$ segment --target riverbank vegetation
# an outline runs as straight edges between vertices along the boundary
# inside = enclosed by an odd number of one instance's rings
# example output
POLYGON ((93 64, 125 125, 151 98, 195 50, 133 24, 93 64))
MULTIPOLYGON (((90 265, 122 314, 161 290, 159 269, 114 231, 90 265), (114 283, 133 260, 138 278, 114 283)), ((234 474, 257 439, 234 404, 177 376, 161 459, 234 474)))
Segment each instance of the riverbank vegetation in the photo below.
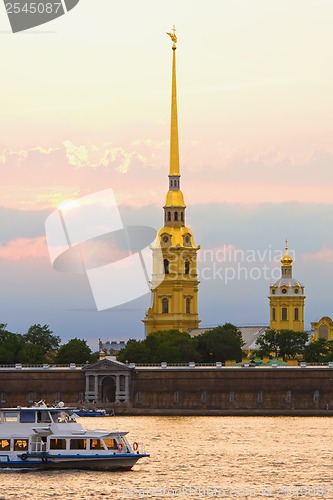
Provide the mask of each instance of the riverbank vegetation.
POLYGON ((0 323, 0 365, 21 363, 24 364, 41 364, 45 363, 52 364, 67 364, 71 362, 81 364, 94 362, 98 360, 98 353, 93 353, 85 341, 75 338, 65 344, 61 345, 61 338, 55 335, 48 325, 44 325, 36 324, 31 326, 25 334, 15 333, 8 331, 6 323, 0 323))

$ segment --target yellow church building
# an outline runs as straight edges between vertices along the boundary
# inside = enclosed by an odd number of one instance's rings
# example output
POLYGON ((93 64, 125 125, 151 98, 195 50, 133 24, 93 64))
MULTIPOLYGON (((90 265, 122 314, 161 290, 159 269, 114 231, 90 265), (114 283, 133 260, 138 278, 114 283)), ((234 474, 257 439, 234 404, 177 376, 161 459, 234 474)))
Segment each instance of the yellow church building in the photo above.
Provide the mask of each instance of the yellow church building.
POLYGON ((149 334, 161 330, 177 329, 181 331, 198 328, 199 323, 198 312, 198 292, 197 253, 200 247, 195 244, 192 232, 185 224, 185 211, 186 207, 183 194, 180 188, 180 171, 178 133, 176 70, 176 58, 177 38, 174 29, 172 33, 168 33, 173 43, 172 48, 172 85, 171 108, 170 155, 169 180, 169 187, 164 206, 164 225, 159 231, 156 239, 151 248, 153 253, 153 272, 151 284, 152 298, 152 305, 148 310, 143 322, 145 326, 145 333, 149 334))
POLYGON ((333 322, 331 318, 327 316, 322 317, 322 318, 315 322, 311 322, 311 327, 313 331, 313 336, 312 340, 314 341, 319 339, 320 338, 324 339, 325 340, 332 341, 333 339, 333 322))
POLYGON ((270 286, 270 293, 269 297, 270 305, 270 328, 277 330, 285 329, 297 331, 304 331, 304 303, 305 299, 304 290, 304 285, 292 277, 292 268, 293 260, 288 251, 288 242, 286 241, 285 253, 281 260, 281 277, 270 286))

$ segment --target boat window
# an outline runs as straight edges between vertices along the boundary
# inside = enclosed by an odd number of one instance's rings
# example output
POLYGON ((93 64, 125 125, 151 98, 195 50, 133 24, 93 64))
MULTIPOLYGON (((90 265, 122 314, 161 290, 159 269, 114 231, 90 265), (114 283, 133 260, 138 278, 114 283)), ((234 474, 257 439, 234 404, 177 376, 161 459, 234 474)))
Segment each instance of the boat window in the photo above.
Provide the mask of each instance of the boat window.
POLYGON ((114 439, 104 439, 104 442, 107 448, 110 449, 115 449, 117 448, 116 443, 114 439))
POLYGON ((66 439, 52 438, 50 440, 50 449, 66 450, 66 439))
POLYGON ((72 421, 70 422, 75 422, 74 416, 73 419, 68 412, 62 411, 58 416, 58 422, 62 423, 72 421))
POLYGON ((20 422, 23 423, 34 423, 35 421, 35 411, 23 410, 21 410, 20 417, 20 422))
POLYGON ((24 439, 14 439, 14 451, 23 451, 28 449, 28 440, 24 439))
POLYGON ((58 423, 60 420, 61 415, 60 411, 58 412, 52 412, 52 418, 53 422, 58 423))
POLYGON ((103 450, 104 448, 102 443, 100 439, 91 439, 90 442, 90 449, 93 450, 103 450))
POLYGON ((121 439, 124 452, 126 449, 127 451, 127 444, 124 438, 122 436, 121 439))
POLYGON ((38 411, 37 414, 37 422, 51 422, 51 419, 48 411, 38 411))
POLYGON ((0 451, 9 451, 10 449, 10 440, 8 439, 1 439, 0 442, 0 451))
POLYGON ((70 442, 70 449, 78 449, 83 450, 81 449, 86 449, 86 444, 87 440, 85 439, 71 439, 70 442))
POLYGON ((17 422, 18 420, 18 413, 16 412, 6 412, 6 411, 2 413, 2 421, 11 422, 17 422))

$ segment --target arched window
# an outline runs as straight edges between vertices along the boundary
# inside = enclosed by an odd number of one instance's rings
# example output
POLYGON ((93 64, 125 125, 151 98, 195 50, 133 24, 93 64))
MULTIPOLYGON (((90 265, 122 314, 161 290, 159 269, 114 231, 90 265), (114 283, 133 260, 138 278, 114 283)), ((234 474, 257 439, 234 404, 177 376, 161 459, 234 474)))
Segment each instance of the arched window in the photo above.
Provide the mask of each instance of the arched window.
POLYGON ((169 261, 166 259, 164 259, 164 274, 169 274, 169 261))
POLYGON ((283 307, 282 310, 282 321, 287 321, 288 319, 287 312, 287 308, 283 307))
POLYGON ((298 308, 294 308, 294 320, 297 321, 299 320, 299 310, 298 308))
POLYGON ((184 214, 185 213, 181 212, 181 220, 183 223, 184 219, 184 214))
POLYGON ((319 338, 324 338, 322 339, 328 340, 328 329, 327 325, 323 325, 323 324, 319 326, 318 335, 319 338))
POLYGON ((185 262, 185 274, 189 274, 190 268, 190 262, 191 261, 187 260, 185 262))
POLYGON ((170 186, 173 187, 173 181, 171 179, 170 184, 170 186))
POLYGON ((168 304, 168 300, 167 298, 163 298, 162 301, 162 313, 167 314, 169 311, 168 304))
POLYGON ((186 314, 190 314, 191 310, 190 312, 191 306, 190 308, 191 304, 191 301, 188 297, 186 300, 186 314))
POLYGON ((172 212, 168 211, 167 216, 167 220, 170 221, 171 221, 171 213, 172 212))
POLYGON ((174 215, 174 220, 177 221, 178 221, 178 212, 175 212, 174 215))
POLYGON ((274 308, 272 308, 272 321, 275 321, 276 319, 276 309, 274 308))

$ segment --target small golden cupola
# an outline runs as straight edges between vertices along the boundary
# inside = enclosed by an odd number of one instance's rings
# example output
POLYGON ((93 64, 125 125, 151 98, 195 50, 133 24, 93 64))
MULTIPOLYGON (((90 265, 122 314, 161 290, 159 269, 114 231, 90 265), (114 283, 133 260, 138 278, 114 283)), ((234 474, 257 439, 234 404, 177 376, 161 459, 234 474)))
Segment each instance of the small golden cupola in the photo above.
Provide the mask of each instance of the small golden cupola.
POLYGON ((289 254, 288 243, 286 239, 285 253, 281 259, 281 277, 276 281, 270 285, 270 293, 269 297, 270 305, 270 328, 278 330, 283 329, 287 329, 297 331, 304 331, 304 302, 305 298, 304 291, 304 285, 299 281, 292 277, 293 259, 289 254))
POLYGON ((153 256, 152 297, 152 306, 148 310, 144 321, 146 334, 161 330, 177 329, 181 331, 186 331, 197 328, 199 324, 198 313, 198 293, 197 252, 200 247, 195 245, 192 232, 185 224, 185 211, 186 207, 183 194, 180 188, 180 173, 177 102, 176 67, 176 60, 177 38, 175 28, 168 34, 172 41, 172 81, 171 104, 170 151, 169 180, 169 186, 164 206, 164 225, 158 232, 156 240, 152 246, 153 256))

